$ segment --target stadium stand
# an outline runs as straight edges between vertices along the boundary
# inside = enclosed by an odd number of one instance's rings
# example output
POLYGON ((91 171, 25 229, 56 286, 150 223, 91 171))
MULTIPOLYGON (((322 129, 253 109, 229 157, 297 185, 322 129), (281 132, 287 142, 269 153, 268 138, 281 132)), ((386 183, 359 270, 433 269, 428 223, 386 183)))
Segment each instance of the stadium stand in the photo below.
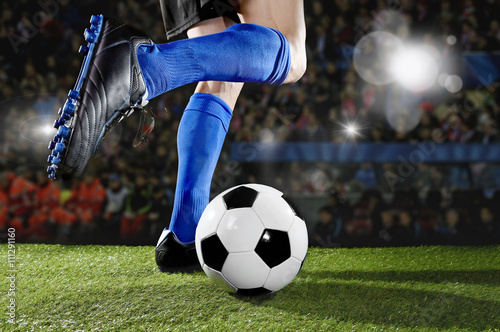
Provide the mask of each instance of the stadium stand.
MULTIPOLYGON (((305 212, 313 244, 323 246, 379 245, 401 245, 425 243, 500 243, 500 163, 498 157, 500 114, 500 95, 496 90, 499 70, 497 54, 500 50, 499 1, 401 1, 392 9, 383 1, 340 1, 306 1, 308 68, 304 78, 295 84, 276 87, 247 84, 235 109, 227 140, 214 177, 212 191, 214 195, 233 185, 245 182, 258 182, 276 187, 294 199, 305 212), (445 59, 450 73, 462 74, 464 89, 455 93, 436 91, 408 96, 394 85, 375 85, 362 79, 352 64, 352 52, 357 41, 372 28, 390 8, 396 14, 387 25, 407 38, 435 46, 445 59), (410 156, 417 146, 431 142, 439 152, 412 163, 410 156), (346 124, 356 123, 357 135, 346 132, 346 124), (399 114, 393 123, 387 116, 393 109, 399 114), (446 42, 449 36, 456 38, 456 43, 446 42)), ((71 2, 65 0, 27 1, 6 0, 0 6, 0 113, 0 228, 16 227, 19 240, 30 241, 88 243, 93 242, 154 243, 172 202, 176 175, 176 130, 193 86, 181 88, 153 100, 148 107, 155 115, 155 128, 146 141, 134 148, 141 118, 135 116, 115 130, 103 145, 83 178, 68 182, 48 182, 43 178, 51 121, 72 85, 80 65, 78 50, 89 14, 104 13, 149 32, 155 41, 166 41, 157 1, 128 0, 71 2), (131 203, 136 177, 146 177, 149 189, 141 191, 142 205, 135 210, 131 203), (126 187, 120 208, 110 207, 111 195, 126 187)))

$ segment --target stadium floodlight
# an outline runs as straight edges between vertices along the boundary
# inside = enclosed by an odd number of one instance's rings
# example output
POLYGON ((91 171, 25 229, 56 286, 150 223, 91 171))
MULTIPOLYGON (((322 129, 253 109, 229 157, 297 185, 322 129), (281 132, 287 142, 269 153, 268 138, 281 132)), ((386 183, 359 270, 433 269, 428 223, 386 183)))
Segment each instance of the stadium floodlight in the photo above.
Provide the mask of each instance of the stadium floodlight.
POLYGON ((409 47, 394 54, 389 65, 390 65, 390 71, 401 85, 410 90, 417 92, 426 90, 432 86, 436 81, 439 70, 437 63, 430 53, 422 49, 414 47, 409 47))

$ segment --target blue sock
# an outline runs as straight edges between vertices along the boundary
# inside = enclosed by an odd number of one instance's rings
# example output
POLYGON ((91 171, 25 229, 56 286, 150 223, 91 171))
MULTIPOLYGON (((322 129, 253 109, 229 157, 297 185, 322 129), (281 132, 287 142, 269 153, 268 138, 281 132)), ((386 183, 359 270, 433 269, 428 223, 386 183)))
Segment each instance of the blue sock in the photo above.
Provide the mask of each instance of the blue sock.
POLYGON ((191 98, 182 116, 178 131, 178 173, 173 212, 169 228, 174 232, 181 242, 187 243, 194 241, 196 227, 203 211, 209 202, 210 187, 212 178, 228 128, 232 115, 230 107, 220 98, 210 94, 196 93, 191 98))
POLYGON ((151 99, 161 94, 183 85, 200 81, 259 82, 273 84, 281 84, 286 80, 290 67, 290 48, 287 40, 282 33, 274 29, 252 24, 236 24, 220 33, 158 45, 142 45, 138 47, 137 53, 138 59, 145 81, 148 93, 147 99, 151 99))

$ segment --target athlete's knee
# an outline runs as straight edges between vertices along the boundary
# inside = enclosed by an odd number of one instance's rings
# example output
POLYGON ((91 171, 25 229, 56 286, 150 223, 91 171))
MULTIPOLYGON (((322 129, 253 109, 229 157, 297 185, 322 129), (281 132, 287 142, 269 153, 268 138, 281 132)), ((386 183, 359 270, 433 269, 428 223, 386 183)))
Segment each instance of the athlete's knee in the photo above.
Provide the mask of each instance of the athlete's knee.
POLYGON ((244 23, 231 26, 225 31, 236 34, 233 36, 238 40, 241 45, 245 45, 245 54, 253 60, 251 63, 252 68, 246 68, 254 73, 258 72, 262 74, 260 82, 279 85, 283 83, 288 75, 291 62, 291 57, 290 44, 286 37, 279 30, 249 23, 244 23))
POLYGON ((291 61, 290 70, 285 83, 293 83, 298 81, 304 74, 306 70, 307 66, 307 58, 305 49, 305 45, 297 45, 291 47, 291 61))

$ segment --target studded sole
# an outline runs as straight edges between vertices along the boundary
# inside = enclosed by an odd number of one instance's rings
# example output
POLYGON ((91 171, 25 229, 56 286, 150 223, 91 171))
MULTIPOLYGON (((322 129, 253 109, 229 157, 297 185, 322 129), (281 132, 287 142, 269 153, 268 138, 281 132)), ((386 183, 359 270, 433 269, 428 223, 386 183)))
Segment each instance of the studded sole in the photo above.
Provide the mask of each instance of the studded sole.
POLYGON ((84 36, 88 46, 80 46, 79 53, 85 55, 81 69, 73 89, 69 91, 67 99, 62 108, 58 110, 59 118, 54 123, 54 127, 58 130, 54 138, 49 144, 48 148, 51 152, 47 160, 49 164, 47 170, 49 179, 55 179, 58 167, 63 164, 67 151, 67 147, 70 141, 74 127, 72 121, 76 115, 75 112, 81 88, 87 76, 94 53, 94 51, 102 31, 104 19, 103 15, 93 15, 90 20, 91 27, 84 30, 84 36))

